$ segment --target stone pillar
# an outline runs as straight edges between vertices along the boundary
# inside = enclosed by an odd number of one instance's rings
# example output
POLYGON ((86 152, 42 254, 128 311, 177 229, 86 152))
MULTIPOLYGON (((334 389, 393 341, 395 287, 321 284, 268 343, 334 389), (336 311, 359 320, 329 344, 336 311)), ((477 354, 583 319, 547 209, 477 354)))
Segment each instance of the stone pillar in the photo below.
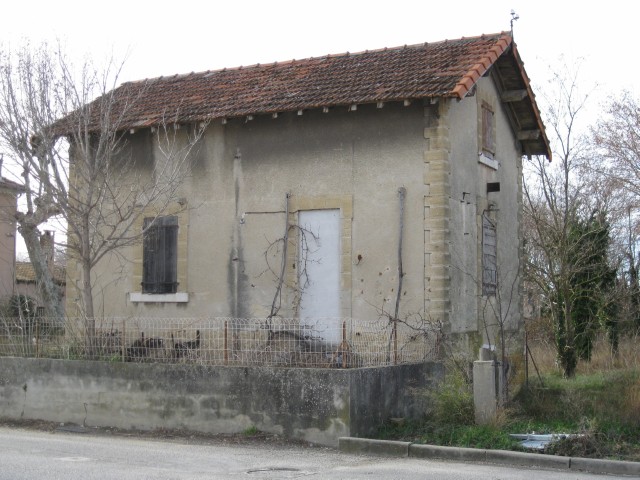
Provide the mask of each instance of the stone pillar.
POLYGON ((475 413, 475 419, 477 424, 486 424, 491 422, 495 417, 504 394, 504 388, 502 371, 503 367, 501 362, 495 360, 494 353, 486 348, 480 348, 480 360, 474 362, 473 367, 473 389, 475 413))
POLYGON ((55 244, 54 241, 54 232, 50 230, 45 230, 40 239, 40 244, 42 251, 46 258, 47 266, 52 275, 54 275, 55 244))

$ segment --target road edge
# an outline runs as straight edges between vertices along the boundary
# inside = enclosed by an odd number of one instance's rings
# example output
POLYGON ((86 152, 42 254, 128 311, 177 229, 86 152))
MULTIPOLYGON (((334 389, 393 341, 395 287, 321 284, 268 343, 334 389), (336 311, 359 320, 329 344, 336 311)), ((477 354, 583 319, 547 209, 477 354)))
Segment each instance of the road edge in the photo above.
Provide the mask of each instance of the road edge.
POLYGON ((339 437, 338 442, 338 450, 344 453, 363 454, 394 457, 427 458, 455 461, 470 462, 476 462, 550 469, 581 471, 592 473, 634 476, 640 476, 640 462, 556 456, 542 454, 500 450, 491 450, 468 448, 439 446, 406 442, 349 437, 339 437))

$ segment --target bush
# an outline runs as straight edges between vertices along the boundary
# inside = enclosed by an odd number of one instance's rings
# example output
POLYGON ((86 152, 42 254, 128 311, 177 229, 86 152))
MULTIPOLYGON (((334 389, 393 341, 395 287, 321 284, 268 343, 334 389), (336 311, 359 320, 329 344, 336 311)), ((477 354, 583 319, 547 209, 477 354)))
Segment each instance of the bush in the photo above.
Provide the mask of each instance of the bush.
POLYGON ((430 394, 433 407, 431 414, 433 422, 444 425, 473 425, 475 420, 474 417, 474 405, 472 385, 466 382, 462 374, 455 371, 446 376, 444 381, 440 384, 438 388, 430 394))

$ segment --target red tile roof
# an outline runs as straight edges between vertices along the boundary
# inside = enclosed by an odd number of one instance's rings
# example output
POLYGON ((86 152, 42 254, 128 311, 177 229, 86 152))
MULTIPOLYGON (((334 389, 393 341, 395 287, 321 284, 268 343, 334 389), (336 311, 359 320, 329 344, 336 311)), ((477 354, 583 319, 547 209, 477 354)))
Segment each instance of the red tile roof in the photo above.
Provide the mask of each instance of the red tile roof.
POLYGON ((123 84, 118 90, 131 98, 144 89, 143 98, 137 99, 123 122, 128 127, 158 125, 166 112, 178 112, 179 121, 186 122, 316 108, 327 106, 344 105, 434 97, 453 97, 462 98, 473 84, 511 43, 511 37, 505 33, 478 37, 370 51, 353 54, 344 54, 261 65, 157 78, 123 84))
MULTIPOLYGON (((488 35, 355 53, 350 53, 276 63, 171 76, 126 83, 112 92, 116 100, 114 112, 122 116, 117 120, 119 130, 155 126, 165 123, 187 123, 217 119, 336 106, 440 97, 463 98, 477 82, 512 45, 512 38, 508 32, 488 35)), ((541 126, 535 104, 532 112, 541 126)), ((96 122, 98 109, 94 109, 96 122)))
MULTIPOLYGON (((36 277, 35 270, 31 262, 16 261, 15 270, 16 268, 15 275, 16 281, 20 283, 36 283, 36 277)), ((64 266, 54 265, 54 281, 63 286, 66 282, 66 270, 64 266)))

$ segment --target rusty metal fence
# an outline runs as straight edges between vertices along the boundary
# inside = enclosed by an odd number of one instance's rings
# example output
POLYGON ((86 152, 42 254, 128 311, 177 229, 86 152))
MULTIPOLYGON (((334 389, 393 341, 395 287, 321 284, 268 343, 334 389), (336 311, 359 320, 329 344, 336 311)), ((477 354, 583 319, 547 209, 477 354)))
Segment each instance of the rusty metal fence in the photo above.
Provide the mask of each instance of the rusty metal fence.
POLYGON ((312 367, 317 368, 350 368, 413 363, 437 359, 440 341, 439 330, 425 321, 395 322, 385 319, 368 320, 325 318, 312 319, 272 318, 132 318, 96 318, 95 323, 79 318, 52 319, 48 318, 0 318, 0 356, 14 356, 69 359, 86 359, 107 361, 177 363, 195 363, 203 365, 312 367))

